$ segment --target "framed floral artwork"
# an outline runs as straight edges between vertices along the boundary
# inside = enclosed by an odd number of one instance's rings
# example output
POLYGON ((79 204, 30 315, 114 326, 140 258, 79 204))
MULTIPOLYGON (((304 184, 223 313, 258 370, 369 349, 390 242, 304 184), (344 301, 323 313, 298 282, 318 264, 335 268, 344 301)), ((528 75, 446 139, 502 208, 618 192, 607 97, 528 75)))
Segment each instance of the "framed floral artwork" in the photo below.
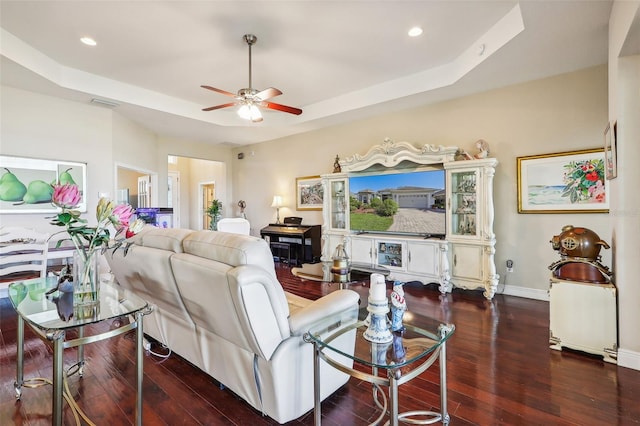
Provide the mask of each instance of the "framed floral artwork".
POLYGON ((616 134, 617 126, 615 121, 607 124, 604 134, 604 147, 606 170, 606 179, 611 180, 617 177, 617 157, 616 134))
POLYGON ((82 212, 86 212, 87 177, 86 164, 82 163, 7 156, 0 156, 0 213, 4 214, 11 213, 21 214, 28 213, 55 213, 61 211, 51 203, 53 192, 52 184, 57 182, 77 184, 82 194, 82 199, 77 209, 82 212))
POLYGON ((609 190, 605 176, 605 154, 602 148, 519 157, 517 163, 518 213, 607 213, 609 209, 609 190))
POLYGON ((322 210, 323 204, 323 188, 320 176, 309 176, 303 177, 296 178, 296 210, 322 210))

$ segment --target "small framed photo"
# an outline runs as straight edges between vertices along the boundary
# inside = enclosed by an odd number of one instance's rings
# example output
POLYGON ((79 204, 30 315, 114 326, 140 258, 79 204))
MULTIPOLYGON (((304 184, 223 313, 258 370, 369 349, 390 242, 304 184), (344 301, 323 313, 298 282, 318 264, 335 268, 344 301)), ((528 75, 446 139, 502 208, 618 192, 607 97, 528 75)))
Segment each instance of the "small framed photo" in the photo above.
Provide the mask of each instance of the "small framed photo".
POLYGON ((607 213, 609 209, 609 190, 605 176, 605 154, 602 148, 586 150, 517 157, 518 213, 607 213))
POLYGON ((604 134, 604 146, 606 170, 606 179, 611 180, 617 177, 617 147, 616 143, 617 131, 617 122, 614 121, 607 124, 604 134))
POLYGON ((323 204, 323 186, 320 176, 309 176, 305 177, 296 178, 296 210, 322 210, 323 204))

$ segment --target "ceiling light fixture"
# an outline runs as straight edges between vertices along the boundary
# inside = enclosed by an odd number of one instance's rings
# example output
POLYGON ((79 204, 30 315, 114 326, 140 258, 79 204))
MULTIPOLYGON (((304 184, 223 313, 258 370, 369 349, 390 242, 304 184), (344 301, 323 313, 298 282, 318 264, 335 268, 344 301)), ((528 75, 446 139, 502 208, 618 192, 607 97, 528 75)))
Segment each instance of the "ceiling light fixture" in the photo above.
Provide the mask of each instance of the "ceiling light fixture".
POLYGON ((412 28, 408 31, 408 35, 411 37, 415 37, 420 36, 423 32, 422 28, 421 28, 417 26, 412 28))
POLYGON ((89 37, 83 37, 79 40, 84 44, 90 46, 96 46, 97 44, 97 43, 93 38, 89 37))
POLYGON ((247 120, 251 120, 253 122, 259 122, 263 120, 262 114, 257 106, 252 103, 244 103, 238 110, 238 115, 242 118, 247 120))

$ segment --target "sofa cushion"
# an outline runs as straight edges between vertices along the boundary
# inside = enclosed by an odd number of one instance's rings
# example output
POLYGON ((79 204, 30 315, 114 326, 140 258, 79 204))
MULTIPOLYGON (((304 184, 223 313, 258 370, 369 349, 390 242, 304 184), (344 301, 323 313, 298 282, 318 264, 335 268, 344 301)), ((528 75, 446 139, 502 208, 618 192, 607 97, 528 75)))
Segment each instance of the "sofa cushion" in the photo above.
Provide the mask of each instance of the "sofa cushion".
POLYGON ((183 239, 195 231, 187 229, 181 229, 177 228, 171 229, 151 228, 145 227, 138 240, 134 241, 138 244, 148 247, 180 253, 184 251, 183 246, 183 239))
POLYGON ((223 263, 234 267, 244 265, 250 264, 261 267, 275 277, 275 268, 272 255, 267 243, 263 239, 251 236, 212 231, 194 231, 184 239, 183 244, 184 252, 190 254, 207 259, 223 263))

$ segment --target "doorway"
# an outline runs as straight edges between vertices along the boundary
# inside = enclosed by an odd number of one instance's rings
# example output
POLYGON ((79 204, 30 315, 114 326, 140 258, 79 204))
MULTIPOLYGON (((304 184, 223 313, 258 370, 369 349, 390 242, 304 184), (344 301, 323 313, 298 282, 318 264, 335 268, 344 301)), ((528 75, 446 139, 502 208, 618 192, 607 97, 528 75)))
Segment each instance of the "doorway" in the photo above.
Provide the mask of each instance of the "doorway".
POLYGON ((200 191, 201 207, 200 211, 202 212, 201 229, 210 229, 211 223, 211 217, 207 213, 207 209, 212 203, 215 198, 215 182, 206 182, 200 184, 200 191))
POLYGON ((180 223, 180 172, 176 171, 168 171, 168 192, 167 207, 172 208, 173 210, 173 222, 175 227, 181 227, 180 223))
POLYGON ((116 175, 115 199, 117 203, 129 203, 133 208, 144 207, 140 202, 153 206, 157 203, 158 198, 157 187, 157 173, 149 170, 140 169, 121 163, 115 163, 116 175))
POLYGON ((227 167, 225 162, 172 155, 168 155, 168 178, 177 177, 172 183, 172 190, 167 193, 167 203, 173 203, 174 214, 179 211, 180 221, 174 220, 174 223, 179 223, 181 228, 197 229, 208 229, 208 216, 205 218, 205 210, 210 204, 209 200, 218 199, 226 206, 229 189, 227 183, 227 167), (209 191, 209 198, 204 199, 202 185, 214 185, 213 192, 209 191))

